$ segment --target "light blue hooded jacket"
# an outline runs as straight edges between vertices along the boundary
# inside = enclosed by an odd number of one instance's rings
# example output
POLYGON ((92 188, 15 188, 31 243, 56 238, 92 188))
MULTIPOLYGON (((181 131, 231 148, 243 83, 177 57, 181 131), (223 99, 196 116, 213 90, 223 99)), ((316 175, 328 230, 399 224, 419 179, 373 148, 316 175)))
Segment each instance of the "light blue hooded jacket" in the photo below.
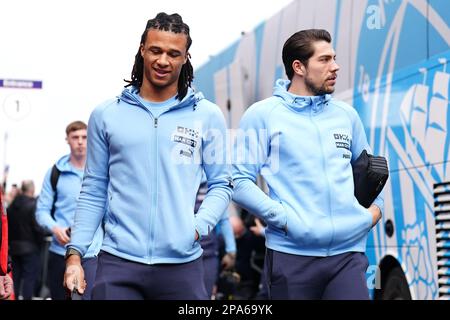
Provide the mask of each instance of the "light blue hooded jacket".
POLYGON ((86 167, 70 245, 83 253, 87 250, 97 226, 104 220, 105 234, 102 250, 125 259, 146 264, 167 263, 182 263, 192 261, 201 256, 202 252, 199 242, 194 240, 196 229, 201 236, 207 235, 213 228, 227 207, 232 196, 231 167, 227 165, 225 148, 226 134, 224 117, 218 107, 190 89, 183 100, 156 118, 142 103, 135 87, 124 90, 116 100, 107 102, 99 106, 92 112, 88 127, 88 146, 86 167), (204 169, 208 182, 208 192, 198 212, 194 216, 194 204, 204 169))
MULTIPOLYGON (((57 193, 57 200, 55 204, 55 208, 54 219, 51 215, 51 211, 55 194, 51 185, 51 174, 52 168, 49 169, 45 175, 41 192, 38 198, 36 213, 36 219, 39 224, 50 232, 54 226, 65 227, 63 228, 73 227, 77 200, 80 192, 83 175, 83 171, 75 169, 70 163, 70 155, 65 155, 55 163, 60 172, 56 187, 57 193)), ((100 226, 94 235, 92 244, 86 252, 84 258, 90 258, 96 256, 99 252, 103 237, 103 232, 100 226)), ((62 245, 54 237, 48 250, 59 255, 65 255, 66 248, 62 245)))
MULTIPOLYGON (((369 211, 360 205, 354 195, 354 186, 351 162, 357 159, 364 148, 371 153, 361 121, 355 110, 345 103, 332 99, 329 95, 308 97, 293 95, 287 91, 290 82, 286 80, 278 80, 272 97, 256 103, 248 109, 241 120, 240 127, 250 136, 253 129, 257 142, 251 138, 237 140, 234 153, 244 155, 233 165, 233 175, 235 186, 233 200, 246 209, 265 220, 268 224, 266 231, 266 246, 274 250, 291 254, 310 256, 329 256, 351 251, 364 252, 368 233, 371 228, 372 217, 369 211), (260 190, 255 183, 258 174, 262 175, 269 188, 269 196, 260 190)), ((380 195, 374 202, 383 211, 383 201, 380 195)))

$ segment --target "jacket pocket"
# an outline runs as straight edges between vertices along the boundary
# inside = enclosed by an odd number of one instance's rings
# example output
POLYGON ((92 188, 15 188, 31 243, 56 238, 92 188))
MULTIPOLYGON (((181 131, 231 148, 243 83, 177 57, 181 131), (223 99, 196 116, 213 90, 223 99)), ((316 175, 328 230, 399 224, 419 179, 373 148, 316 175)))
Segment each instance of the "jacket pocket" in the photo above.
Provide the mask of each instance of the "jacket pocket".
POLYGON ((287 210, 287 232, 286 236, 288 237, 296 243, 301 246, 315 247, 318 245, 323 245, 328 242, 330 232, 329 223, 329 218, 320 214, 308 213, 298 213, 287 210))
POLYGON ((278 206, 271 211, 267 216, 265 221, 272 230, 277 230, 285 232, 287 223, 287 213, 285 208, 281 201, 278 201, 278 206))
POLYGON ((107 235, 115 241, 114 230, 117 227, 118 223, 116 218, 111 211, 113 199, 113 195, 111 191, 110 193, 109 191, 105 210, 106 214, 106 220, 104 225, 105 231, 105 235, 107 235))
POLYGON ((281 224, 279 228, 282 230, 285 236, 288 236, 288 230, 289 226, 288 221, 288 216, 287 211, 283 203, 280 200, 280 204, 283 209, 283 214, 280 220, 281 222, 281 224))

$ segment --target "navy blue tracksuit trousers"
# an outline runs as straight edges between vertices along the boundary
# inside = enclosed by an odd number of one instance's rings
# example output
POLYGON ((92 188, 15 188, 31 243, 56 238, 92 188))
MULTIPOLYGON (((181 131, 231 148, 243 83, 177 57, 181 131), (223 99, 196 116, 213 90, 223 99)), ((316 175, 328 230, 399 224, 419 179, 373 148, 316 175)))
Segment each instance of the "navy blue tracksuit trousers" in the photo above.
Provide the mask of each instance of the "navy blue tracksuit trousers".
POLYGON ((160 264, 148 265, 131 261, 115 256, 104 251, 100 251, 98 258, 98 265, 95 283, 92 293, 92 300, 208 300, 204 282, 204 274, 202 257, 190 262, 175 264, 160 264))
POLYGON ((364 253, 360 252, 350 252, 337 255, 324 257, 304 256, 289 254, 267 249, 264 268, 270 299, 301 299, 316 300, 320 299, 327 300, 365 300, 369 299, 369 293, 366 281, 365 273, 368 266, 368 260, 364 253))

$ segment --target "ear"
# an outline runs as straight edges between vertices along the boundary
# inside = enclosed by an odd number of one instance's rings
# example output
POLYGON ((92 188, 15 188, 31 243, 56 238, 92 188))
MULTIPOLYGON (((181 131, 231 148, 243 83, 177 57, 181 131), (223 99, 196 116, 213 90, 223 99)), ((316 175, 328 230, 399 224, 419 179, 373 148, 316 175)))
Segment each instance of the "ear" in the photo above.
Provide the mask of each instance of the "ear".
POLYGON ((140 47, 140 53, 142 58, 143 58, 145 49, 143 44, 141 44, 140 47))
POLYGON ((292 64, 292 68, 294 72, 295 73, 301 76, 304 76, 306 72, 306 69, 303 63, 299 60, 294 60, 292 64))
POLYGON ((188 61, 187 60, 191 58, 190 52, 186 52, 185 59, 183 64, 184 64, 188 61))

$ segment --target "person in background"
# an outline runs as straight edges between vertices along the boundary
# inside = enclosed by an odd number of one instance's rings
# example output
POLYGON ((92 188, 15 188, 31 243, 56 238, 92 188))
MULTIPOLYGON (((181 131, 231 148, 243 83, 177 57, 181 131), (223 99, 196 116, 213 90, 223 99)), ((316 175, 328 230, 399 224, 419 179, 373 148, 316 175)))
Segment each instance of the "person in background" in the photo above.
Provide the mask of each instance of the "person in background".
POLYGON ((15 294, 17 298, 20 296, 25 300, 30 300, 33 296, 41 269, 41 261, 40 257, 44 234, 43 229, 37 224, 35 216, 36 204, 36 200, 34 196, 35 188, 33 180, 26 180, 22 182, 20 194, 16 196, 14 200, 7 209, 9 242, 13 273, 15 294))
MULTIPOLYGON (((227 208, 232 196, 232 178, 225 151, 226 133, 225 121, 221 109, 190 88, 193 74, 188 51, 192 42, 189 27, 178 14, 159 13, 155 18, 148 20, 141 38, 130 81, 120 96, 97 107, 92 113, 89 121, 87 163, 70 242, 66 254, 65 286, 72 291, 75 283, 83 284, 84 273, 79 261, 90 245, 96 229, 104 221, 105 235, 98 262, 98 270, 93 292, 93 299, 135 299, 208 299, 205 287, 200 238, 208 235, 227 208), (209 189, 198 211, 194 216, 195 199, 204 171, 209 189)), ((77 289, 81 294, 85 288, 81 286, 77 289)))
POLYGON ((9 299, 13 292, 13 281, 11 277, 8 273, 10 272, 10 262, 8 256, 8 224, 6 212, 4 209, 3 194, 3 190, 0 190, 0 208, 0 300, 4 300, 9 299))
POLYGON ((381 194, 368 209, 360 205, 354 195, 354 183, 351 163, 356 160, 364 149, 370 150, 362 123, 356 111, 346 103, 331 98, 337 78, 338 66, 330 35, 326 30, 311 29, 297 32, 290 37, 283 46, 282 56, 288 80, 278 80, 272 97, 256 103, 248 108, 241 120, 240 127, 243 132, 254 132, 260 141, 236 140, 236 153, 259 155, 251 161, 237 161, 233 168, 233 175, 235 186, 234 201, 263 220, 267 225, 265 232, 266 240, 265 275, 269 299, 370 299, 365 277, 368 264, 365 249, 368 233, 381 217, 383 201, 381 194), (265 194, 254 182, 260 173, 269 187, 269 195, 265 194))
MULTIPOLYGON (((219 274, 219 269, 228 270, 234 269, 236 257, 236 243, 231 225, 229 220, 228 211, 224 211, 218 223, 208 236, 202 237, 200 243, 203 250, 203 262, 205 273, 205 285, 208 297, 214 298, 214 294, 219 274), (225 244, 225 253, 221 260, 219 254, 219 237, 222 236, 225 244)), ((194 213, 198 213, 197 212, 206 195, 208 187, 206 181, 203 181, 200 185, 196 198, 194 213)))
POLYGON ((247 300, 254 299, 259 289, 258 287, 261 280, 261 276, 263 265, 264 252, 265 252, 264 238, 251 231, 254 226, 254 216, 248 213, 247 211, 240 208, 238 215, 230 215, 230 221, 235 237, 237 252, 235 267, 236 274, 239 274, 239 280, 232 293, 233 299, 242 300, 247 300))
POLYGON ((20 189, 16 183, 14 183, 11 185, 11 189, 6 193, 4 201, 5 203, 5 208, 9 208, 8 207, 14 200, 16 196, 20 194, 20 189))
MULTIPOLYGON (((85 166, 86 158, 87 125, 81 121, 75 121, 66 126, 66 139, 71 152, 59 159, 53 167, 48 170, 44 178, 42 189, 37 204, 36 219, 40 225, 53 235, 53 240, 49 248, 48 269, 48 283, 52 300, 63 300, 67 298, 67 293, 63 285, 65 266, 64 256, 66 251, 65 247, 71 237, 70 233, 71 227, 74 223, 74 219, 77 200, 79 196, 85 166)), ((96 256, 99 252, 103 237, 103 232, 100 225, 92 236, 92 244, 83 256, 83 264, 85 268, 85 277, 87 284, 87 289, 82 298, 89 301, 97 267, 97 260, 96 256)))

